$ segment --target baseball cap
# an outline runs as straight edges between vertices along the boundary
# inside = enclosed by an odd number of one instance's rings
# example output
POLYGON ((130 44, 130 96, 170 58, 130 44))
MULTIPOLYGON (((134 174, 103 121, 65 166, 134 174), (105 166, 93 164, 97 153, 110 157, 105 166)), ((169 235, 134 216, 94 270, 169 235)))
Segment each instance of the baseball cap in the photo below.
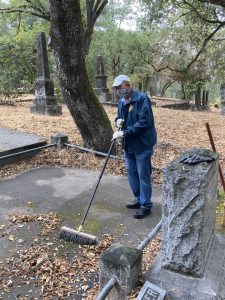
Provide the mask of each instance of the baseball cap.
POLYGON ((116 87, 120 85, 121 85, 121 84, 123 81, 130 82, 130 79, 125 75, 121 75, 117 76, 114 80, 112 87, 116 87))

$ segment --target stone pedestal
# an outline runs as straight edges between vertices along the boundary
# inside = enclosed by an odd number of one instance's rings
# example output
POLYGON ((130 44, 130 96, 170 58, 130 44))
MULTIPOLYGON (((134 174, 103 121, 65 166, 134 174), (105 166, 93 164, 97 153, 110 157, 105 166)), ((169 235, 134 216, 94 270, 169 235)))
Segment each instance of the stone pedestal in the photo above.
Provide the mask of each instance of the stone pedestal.
POLYGON ((94 88, 94 90, 98 97, 101 103, 102 102, 110 102, 112 99, 112 95, 109 93, 109 89, 107 88, 94 88))
POLYGON ((105 76, 104 72, 104 68, 103 59, 101 55, 98 55, 97 58, 97 63, 96 67, 97 71, 96 82, 96 88, 94 88, 94 90, 96 93, 101 103, 102 102, 109 102, 112 100, 112 96, 110 93, 108 88, 107 87, 107 76, 105 76))
POLYGON ((162 264, 160 255, 159 254, 154 263, 149 270, 145 275, 145 279, 154 284, 162 288, 167 291, 165 299, 174 300, 224 300, 225 298, 225 238, 217 234, 214 238, 205 267, 204 277, 200 278, 185 275, 162 268, 162 264))
POLYGON ((32 106, 31 105, 30 111, 33 113, 45 114, 50 115, 58 115, 62 114, 62 107, 58 105, 57 100, 54 94, 54 82, 50 79, 50 75, 48 61, 46 41, 44 32, 39 32, 38 35, 37 59, 37 65, 38 77, 35 83, 35 95, 32 106))
POLYGON ((100 258, 100 279, 99 277, 100 285, 100 290, 104 287, 106 283, 110 280, 112 276, 116 277, 117 281, 116 286, 112 289, 107 298, 109 300, 118 300, 129 299, 129 296, 136 282, 141 271, 141 267, 142 251, 131 247, 122 246, 119 242, 118 244, 113 245, 102 254, 100 258))
POLYGON ((221 84, 220 88, 221 98, 221 112, 224 116, 225 114, 225 84, 221 84))

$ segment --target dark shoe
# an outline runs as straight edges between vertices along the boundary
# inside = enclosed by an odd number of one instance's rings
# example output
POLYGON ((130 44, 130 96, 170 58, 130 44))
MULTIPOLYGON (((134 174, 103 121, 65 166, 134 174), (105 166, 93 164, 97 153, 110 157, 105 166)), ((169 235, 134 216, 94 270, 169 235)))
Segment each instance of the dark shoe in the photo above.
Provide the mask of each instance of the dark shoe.
POLYGON ((151 214, 151 209, 141 207, 134 215, 134 218, 138 219, 142 219, 151 214))
POLYGON ((132 209, 137 209, 141 207, 140 203, 136 200, 132 203, 128 203, 126 206, 127 208, 132 209))

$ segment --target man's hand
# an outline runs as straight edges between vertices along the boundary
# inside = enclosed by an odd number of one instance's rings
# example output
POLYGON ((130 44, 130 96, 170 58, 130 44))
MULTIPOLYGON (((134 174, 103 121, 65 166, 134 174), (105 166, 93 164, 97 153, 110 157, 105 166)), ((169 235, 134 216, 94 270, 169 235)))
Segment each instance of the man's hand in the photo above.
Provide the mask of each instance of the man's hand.
POLYGON ((122 131, 116 131, 115 133, 114 131, 113 138, 113 139, 122 138, 124 136, 124 132, 122 131))
POLYGON ((116 127, 118 128, 122 128, 122 127, 124 123, 124 119, 120 118, 116 120, 116 127))

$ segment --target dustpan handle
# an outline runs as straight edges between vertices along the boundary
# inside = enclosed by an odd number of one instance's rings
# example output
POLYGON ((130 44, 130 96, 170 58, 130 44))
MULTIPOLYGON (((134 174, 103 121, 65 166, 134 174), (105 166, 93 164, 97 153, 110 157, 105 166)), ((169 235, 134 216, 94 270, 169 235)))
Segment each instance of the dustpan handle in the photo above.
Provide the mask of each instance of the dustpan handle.
POLYGON ((97 190, 99 184, 106 167, 108 161, 114 145, 115 141, 115 140, 114 138, 111 142, 111 143, 106 159, 104 163, 104 165, 99 176, 98 181, 93 192, 91 199, 87 208, 85 214, 81 223, 81 225, 82 227, 86 219, 88 212, 93 200, 97 190))

